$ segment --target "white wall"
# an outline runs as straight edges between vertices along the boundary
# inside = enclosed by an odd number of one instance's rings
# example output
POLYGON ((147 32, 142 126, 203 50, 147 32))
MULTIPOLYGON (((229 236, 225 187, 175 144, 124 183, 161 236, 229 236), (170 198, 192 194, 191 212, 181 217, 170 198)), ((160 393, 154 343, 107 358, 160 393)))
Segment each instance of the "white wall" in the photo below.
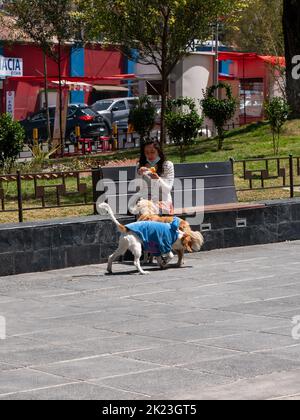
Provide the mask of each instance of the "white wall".
POLYGON ((139 77, 143 78, 143 80, 139 80, 138 85, 139 96, 144 94, 147 93, 147 80, 151 82, 151 80, 161 80, 161 77, 159 72, 156 66, 154 65, 145 65, 138 63, 136 65, 136 75, 139 77))
POLYGON ((182 60, 177 66, 171 78, 171 81, 175 81, 176 89, 175 88, 176 97, 185 96, 195 99, 199 112, 201 111, 199 100, 203 99, 203 91, 209 86, 213 84, 214 56, 212 53, 191 53, 182 60))

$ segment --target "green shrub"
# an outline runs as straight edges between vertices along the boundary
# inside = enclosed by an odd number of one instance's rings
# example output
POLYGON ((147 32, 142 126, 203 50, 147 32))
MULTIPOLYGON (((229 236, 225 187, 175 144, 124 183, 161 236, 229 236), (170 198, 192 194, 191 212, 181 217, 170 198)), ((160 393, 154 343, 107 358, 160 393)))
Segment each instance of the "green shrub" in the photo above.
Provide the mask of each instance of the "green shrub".
POLYGON ((198 114, 194 100, 190 98, 185 97, 174 100, 169 100, 166 115, 166 125, 170 139, 180 148, 181 162, 184 162, 186 158, 186 149, 193 144, 198 135, 198 131, 202 128, 203 120, 198 114))
POLYGON ((142 143, 146 139, 150 137, 150 134, 153 129, 155 125, 156 111, 157 111, 155 105, 152 103, 150 98, 146 94, 137 100, 134 108, 130 110, 129 120, 129 124, 133 125, 134 131, 138 133, 142 143))
POLYGON ((24 129, 22 127, 19 122, 15 122, 9 114, 2 114, 0 117, 0 166, 2 169, 7 168, 10 172, 10 169, 13 164, 22 150, 23 148, 25 137, 24 129))
POLYGON ((280 135, 283 127, 288 118, 289 114, 291 113, 291 109, 286 100, 280 97, 276 97, 272 99, 267 101, 266 100, 264 107, 266 116, 270 124, 273 137, 273 146, 274 154, 277 155, 279 154, 280 139, 280 135))
POLYGON ((228 121, 234 117, 237 107, 237 101, 232 95, 232 90, 229 84, 223 83, 219 83, 218 85, 214 85, 206 90, 204 93, 204 98, 201 102, 202 109, 205 116, 213 121, 217 129, 218 135, 218 150, 222 150, 225 136, 225 132, 224 127, 228 121), (225 89, 227 98, 223 99, 219 99, 215 97, 215 91, 219 89, 225 89))

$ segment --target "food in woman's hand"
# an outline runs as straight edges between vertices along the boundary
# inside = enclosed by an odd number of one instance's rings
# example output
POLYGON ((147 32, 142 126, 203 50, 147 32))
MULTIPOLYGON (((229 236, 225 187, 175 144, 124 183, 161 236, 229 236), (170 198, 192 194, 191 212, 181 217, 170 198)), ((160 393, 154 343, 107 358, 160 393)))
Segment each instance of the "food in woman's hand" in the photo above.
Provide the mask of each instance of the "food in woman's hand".
POLYGON ((152 167, 151 169, 150 167, 150 171, 152 174, 156 174, 157 172, 156 168, 154 167, 152 167))

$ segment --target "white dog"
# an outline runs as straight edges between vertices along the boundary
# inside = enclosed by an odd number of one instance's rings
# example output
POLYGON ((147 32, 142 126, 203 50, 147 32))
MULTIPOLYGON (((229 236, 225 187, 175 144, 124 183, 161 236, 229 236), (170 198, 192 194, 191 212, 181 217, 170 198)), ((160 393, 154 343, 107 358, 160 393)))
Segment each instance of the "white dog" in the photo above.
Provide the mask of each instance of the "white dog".
MULTIPOLYGON (((111 208, 107 203, 97 204, 99 214, 108 214, 117 227, 120 233, 122 233, 117 251, 109 258, 108 267, 108 273, 112 273, 112 267, 114 262, 120 257, 124 255, 128 250, 131 251, 134 257, 134 264, 141 275, 150 274, 142 269, 140 261, 142 255, 144 243, 139 236, 127 227, 119 223, 115 216, 111 208)), ((173 242, 172 247, 173 251, 180 255, 184 254, 185 251, 192 252, 199 252, 202 246, 203 242, 200 235, 195 235, 191 236, 179 230, 173 231, 174 242, 173 242)), ((161 230, 165 224, 154 222, 140 222, 143 224, 152 224, 151 227, 161 230)), ((160 257, 157 258, 159 264, 162 269, 166 268, 164 260, 160 257)), ((178 219, 178 228, 180 222, 178 219)), ((171 226, 169 223, 169 231, 171 226)))

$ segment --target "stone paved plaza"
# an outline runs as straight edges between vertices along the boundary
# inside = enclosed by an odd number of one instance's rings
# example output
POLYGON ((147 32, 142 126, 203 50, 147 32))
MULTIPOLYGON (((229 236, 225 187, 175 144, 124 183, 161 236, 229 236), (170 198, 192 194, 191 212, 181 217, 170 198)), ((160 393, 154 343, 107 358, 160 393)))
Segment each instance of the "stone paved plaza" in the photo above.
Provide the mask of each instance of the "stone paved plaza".
POLYGON ((187 257, 185 269, 172 268, 164 273, 150 266, 151 275, 144 277, 136 275, 130 264, 116 265, 114 276, 105 276, 105 265, 84 267, 44 273, 0 278, 0 317, 6 318, 6 340, 0 340, 0 399, 99 399, 103 400, 180 399, 300 399, 300 341, 296 341, 300 329, 292 324, 293 317, 300 316, 300 242, 295 242, 199 253, 187 257))

